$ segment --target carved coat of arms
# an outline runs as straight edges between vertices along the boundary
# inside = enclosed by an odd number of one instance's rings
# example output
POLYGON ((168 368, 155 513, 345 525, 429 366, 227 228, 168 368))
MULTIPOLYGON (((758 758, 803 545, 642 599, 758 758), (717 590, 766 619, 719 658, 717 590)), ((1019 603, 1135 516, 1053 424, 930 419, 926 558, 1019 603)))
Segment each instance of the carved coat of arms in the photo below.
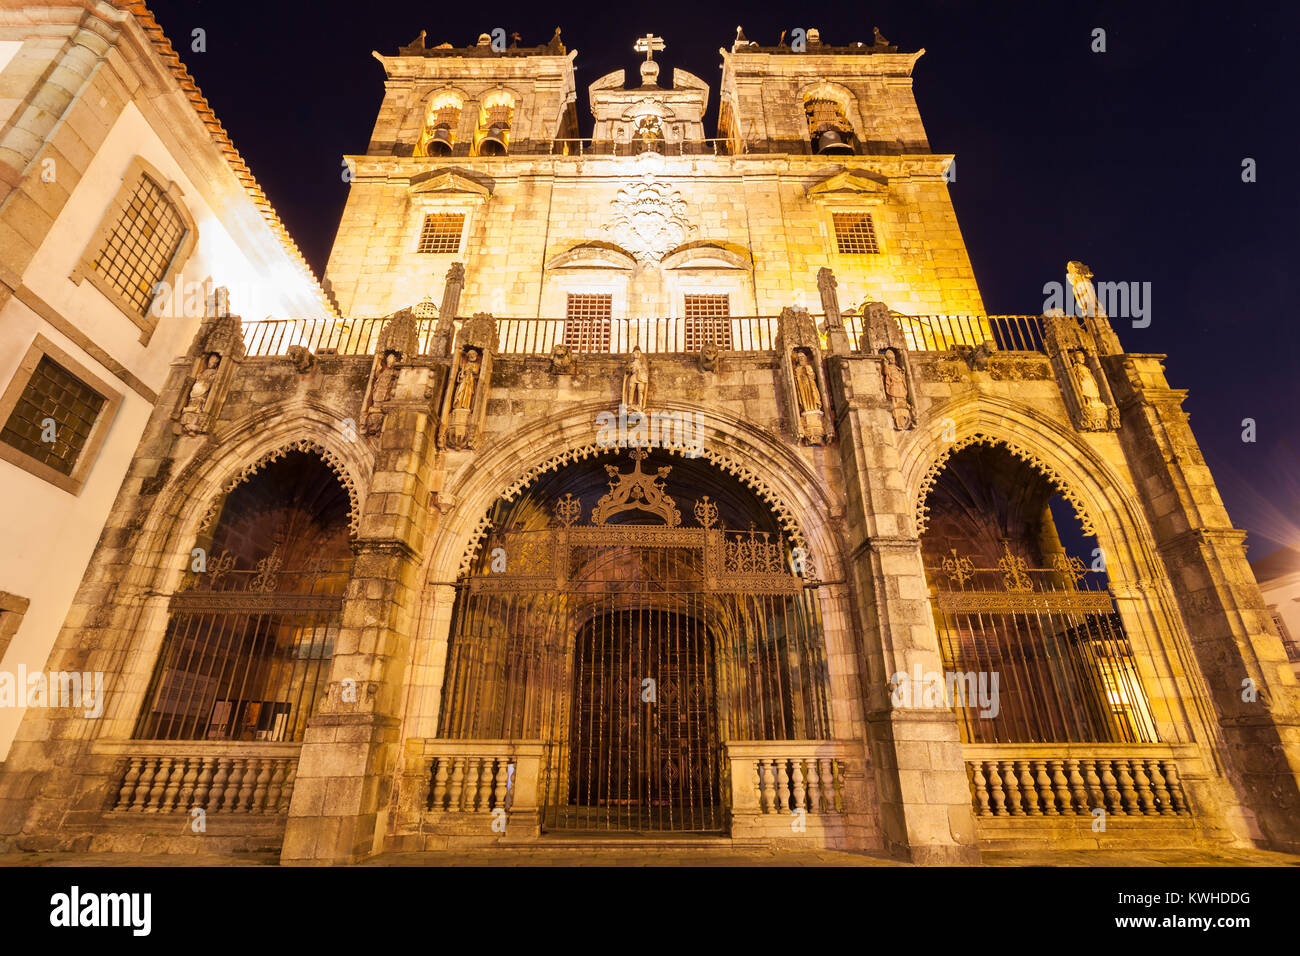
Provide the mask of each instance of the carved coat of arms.
POLYGON ((612 203, 614 217, 604 227, 618 245, 632 253, 640 262, 658 262, 670 251, 685 242, 694 229, 686 220, 686 203, 680 192, 669 185, 647 175, 642 178, 621 188, 612 203))

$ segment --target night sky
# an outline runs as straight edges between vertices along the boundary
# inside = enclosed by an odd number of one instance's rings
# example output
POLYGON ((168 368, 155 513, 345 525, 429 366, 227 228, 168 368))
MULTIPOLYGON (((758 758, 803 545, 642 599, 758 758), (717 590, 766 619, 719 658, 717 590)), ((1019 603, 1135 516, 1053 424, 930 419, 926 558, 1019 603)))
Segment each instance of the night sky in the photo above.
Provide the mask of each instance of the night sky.
POLYGON ((1298 16, 1288 3, 1250 3, 1198 10, 1194 4, 896 2, 786 5, 773 14, 753 5, 602 3, 498 4, 279 2, 254 5, 206 0, 152 0, 149 5, 318 275, 322 275, 346 196, 340 156, 365 151, 382 94, 383 73, 371 50, 392 55, 424 28, 430 46, 446 41, 462 48, 499 25, 531 46, 547 41, 558 25, 575 59, 580 135, 591 135, 585 87, 612 69, 636 70, 635 37, 651 31, 665 38, 662 82, 679 66, 711 84, 707 134, 715 131, 720 55, 742 24, 749 39, 768 46, 794 26, 818 27, 825 43, 871 42, 873 25, 903 52, 926 49, 914 72, 916 96, 933 151, 957 154, 957 178, 950 190, 988 312, 1040 313, 1045 282, 1063 281, 1066 260, 1081 259, 1101 281, 1151 282, 1150 327, 1114 323, 1126 351, 1166 353, 1170 385, 1191 390, 1185 407, 1236 526, 1249 530, 1252 561, 1283 545, 1300 546, 1300 356, 1288 288, 1296 269, 1300 138, 1296 124, 1298 16), (190 52, 191 30, 206 30, 207 51, 190 52), (1256 159, 1257 182, 1242 182, 1242 160, 1256 159), (1106 53, 1092 53, 1092 31, 1106 29, 1106 53), (1257 422, 1257 442, 1242 442, 1244 418, 1257 422))

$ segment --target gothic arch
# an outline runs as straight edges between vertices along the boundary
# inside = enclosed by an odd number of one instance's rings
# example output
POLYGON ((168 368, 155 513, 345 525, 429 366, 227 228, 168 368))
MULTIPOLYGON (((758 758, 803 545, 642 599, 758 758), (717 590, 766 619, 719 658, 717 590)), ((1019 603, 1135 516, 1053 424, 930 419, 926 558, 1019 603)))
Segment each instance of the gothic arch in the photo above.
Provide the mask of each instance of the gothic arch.
MULTIPOLYGON (((769 507, 794 546, 805 548, 818 575, 839 575, 840 543, 829 516, 835 507, 815 477, 799 457, 777 439, 745 423, 717 415, 716 411, 685 403, 656 404, 656 410, 692 412, 704 433, 700 456, 749 487, 769 507)), ((609 409, 605 403, 590 403, 551 417, 534 433, 498 447, 490 456, 480 455, 473 469, 463 468, 448 484, 456 504, 455 514, 431 557, 435 580, 448 581, 468 568, 487 530, 488 512, 494 500, 514 498, 538 477, 566 465, 610 450, 595 443, 595 415, 609 409)), ((661 449, 681 456, 685 448, 661 449)))

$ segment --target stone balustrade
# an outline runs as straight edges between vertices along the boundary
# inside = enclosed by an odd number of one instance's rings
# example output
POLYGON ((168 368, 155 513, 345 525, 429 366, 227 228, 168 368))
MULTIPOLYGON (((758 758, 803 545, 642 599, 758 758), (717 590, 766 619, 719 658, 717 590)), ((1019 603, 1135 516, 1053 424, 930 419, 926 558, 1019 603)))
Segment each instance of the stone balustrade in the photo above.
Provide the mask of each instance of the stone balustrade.
POLYGON ((273 816, 287 814, 297 766, 297 747, 289 754, 281 748, 261 755, 205 753, 141 752, 124 755, 120 760, 115 785, 108 810, 112 814, 186 813, 197 807, 209 813, 273 816))
POLYGON ((538 806, 538 787, 542 749, 540 742, 525 741, 420 739, 408 742, 408 759, 421 779, 419 790, 414 791, 424 812, 436 814, 489 814, 498 809, 505 809, 514 818, 536 814, 538 806))
POLYGON ((983 757, 971 760, 969 752, 967 763, 974 809, 978 817, 1047 817, 1090 816, 1098 807, 1115 817, 1177 817, 1191 814, 1174 759, 1153 756, 1107 757, 983 757))
POLYGON ((733 812, 768 815, 792 815, 800 809, 810 816, 839 814, 844 811, 844 766, 835 743, 826 741, 735 741, 727 744, 731 775, 733 812))

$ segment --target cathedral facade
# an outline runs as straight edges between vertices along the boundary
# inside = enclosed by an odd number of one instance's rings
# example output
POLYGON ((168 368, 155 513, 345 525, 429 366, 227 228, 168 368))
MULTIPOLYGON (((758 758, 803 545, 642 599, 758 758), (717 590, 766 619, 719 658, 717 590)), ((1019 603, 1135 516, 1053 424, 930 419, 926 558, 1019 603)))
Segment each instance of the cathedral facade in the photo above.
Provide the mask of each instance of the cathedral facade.
POLYGON ((1067 308, 1018 317, 986 313, 947 191, 951 156, 931 152, 910 85, 918 57, 886 42, 762 47, 739 36, 723 50, 716 136, 704 128, 711 86, 681 69, 661 78, 654 35, 637 39, 638 74, 612 73, 589 85, 592 136, 579 136, 573 58, 558 32, 538 48, 483 37, 466 48, 416 41, 384 56, 385 92, 367 152, 345 158, 352 186, 325 277, 338 317, 247 321, 216 288, 186 353, 172 364, 46 669, 104 675, 104 713, 29 707, 0 777, 0 831, 10 847, 183 852, 278 849, 283 863, 349 863, 384 851, 463 850, 466 860, 494 845, 672 839, 686 834, 733 845, 852 848, 920 862, 978 862, 983 849, 1253 846, 1300 853, 1300 736, 1294 673, 1159 355, 1126 353, 1080 262, 1068 265, 1067 308))

